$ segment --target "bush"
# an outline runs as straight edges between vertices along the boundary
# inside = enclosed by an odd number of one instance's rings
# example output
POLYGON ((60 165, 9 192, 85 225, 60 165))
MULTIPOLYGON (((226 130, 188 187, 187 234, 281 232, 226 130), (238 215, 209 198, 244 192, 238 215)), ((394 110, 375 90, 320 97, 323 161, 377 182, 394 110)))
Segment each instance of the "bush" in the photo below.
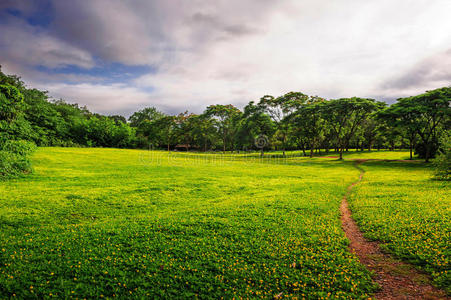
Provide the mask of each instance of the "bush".
POLYGON ((3 140, 0 144, 0 177, 6 177, 15 176, 26 173, 30 173, 32 170, 30 161, 29 157, 34 151, 36 147, 34 143, 27 141, 21 140, 17 141, 11 140, 3 140))
POLYGON ((21 140, 6 140, 0 147, 2 150, 6 151, 23 156, 27 156, 31 154, 35 151, 36 147, 34 143, 29 141, 21 140))
POLYGON ((439 150, 437 157, 434 162, 435 170, 435 178, 441 180, 451 180, 451 134, 447 131, 441 139, 441 146, 439 150))

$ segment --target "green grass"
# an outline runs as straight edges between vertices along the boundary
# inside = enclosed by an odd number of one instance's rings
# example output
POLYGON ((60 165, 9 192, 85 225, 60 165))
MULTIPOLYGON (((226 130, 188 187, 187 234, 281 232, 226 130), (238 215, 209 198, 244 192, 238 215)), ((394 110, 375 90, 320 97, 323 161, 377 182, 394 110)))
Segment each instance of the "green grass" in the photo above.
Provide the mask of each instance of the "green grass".
POLYGON ((431 180, 431 174, 430 165, 416 162, 412 163, 398 162, 384 163, 383 162, 367 162, 362 166, 366 171, 364 179, 354 190, 349 200, 353 216, 368 238, 383 242, 383 248, 389 252, 418 266, 432 275, 435 284, 444 288, 451 293, 451 267, 450 263, 451 251, 450 243, 451 239, 451 185, 447 182, 431 180))
MULTIPOLYGON (((133 150, 61 148, 40 148, 33 158, 34 174, 0 183, 0 297, 43 298, 52 296, 62 298, 107 297, 230 298, 235 296, 271 298, 278 294, 315 298, 367 298, 375 289, 369 273, 347 249, 348 242, 341 228, 339 206, 347 186, 357 178, 359 172, 348 162, 340 162, 335 159, 292 157, 285 159, 263 159, 247 154, 231 155, 153 152, 133 150)), ((407 152, 385 153, 381 151, 379 155, 403 158, 407 152)), ((357 200, 352 206, 356 210, 357 200)))

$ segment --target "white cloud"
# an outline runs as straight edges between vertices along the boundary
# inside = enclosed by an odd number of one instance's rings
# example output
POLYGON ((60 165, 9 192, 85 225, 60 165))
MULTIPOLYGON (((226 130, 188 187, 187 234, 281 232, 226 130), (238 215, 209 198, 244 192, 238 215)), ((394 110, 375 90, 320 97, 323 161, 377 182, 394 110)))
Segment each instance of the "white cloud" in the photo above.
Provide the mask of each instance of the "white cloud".
POLYGON ((164 103, 160 103, 147 93, 136 88, 127 86, 122 84, 113 84, 109 85, 82 83, 80 84, 73 84, 55 83, 57 84, 44 85, 38 87, 49 90, 50 96, 56 99, 62 98, 70 102, 85 105, 91 110, 97 112, 105 114, 116 114, 124 111, 127 115, 141 107, 154 103, 157 105, 164 107, 164 103))
MULTIPOLYGON (((133 81, 118 85, 82 84, 58 84, 45 86, 49 91, 62 97, 88 105, 91 109, 102 112, 115 111, 129 112, 143 105, 154 105, 171 112, 189 110, 199 112, 212 103, 230 103, 241 106, 266 94, 278 95, 293 90, 331 98, 352 96, 393 98, 406 93, 416 93, 446 84, 449 79, 443 53, 451 48, 451 19, 448 15, 451 10, 451 2, 447 0, 428 1, 424 0, 376 1, 343 0, 331 1, 287 1, 251 0, 246 1, 164 0, 126 2, 117 0, 54 1, 55 20, 45 34, 33 35, 45 48, 59 49, 63 56, 53 55, 46 60, 48 65, 71 62, 89 67, 93 56, 105 62, 117 62, 129 65, 151 65, 157 68, 156 72, 141 76, 133 81), (400 87, 399 83, 414 77, 416 82, 407 87, 400 87), (411 75, 425 69, 431 70, 427 75, 415 76, 411 75)), ((36 63, 33 57, 26 64, 36 63)), ((16 60, 27 53, 19 53, 16 60)))

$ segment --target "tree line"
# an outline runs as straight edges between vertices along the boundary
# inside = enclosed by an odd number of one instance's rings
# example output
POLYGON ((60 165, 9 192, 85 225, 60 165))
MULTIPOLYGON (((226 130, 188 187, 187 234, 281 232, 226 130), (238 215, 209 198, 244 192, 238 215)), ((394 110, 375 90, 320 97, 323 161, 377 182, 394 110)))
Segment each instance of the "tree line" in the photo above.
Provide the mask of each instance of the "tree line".
POLYGON ((145 108, 132 114, 129 119, 119 115, 107 116, 91 112, 85 107, 59 100, 51 100, 46 92, 26 87, 18 76, 5 74, 0 71, 0 100, 0 145, 9 140, 20 140, 31 141, 40 146, 71 146, 137 148, 152 148, 206 151, 239 151, 256 149, 255 138, 264 135, 270 141, 264 150, 281 150, 284 156, 286 150, 302 150, 304 155, 313 156, 315 152, 336 151, 341 159, 344 152, 352 148, 360 150, 408 148, 413 158, 414 153, 427 161, 435 155, 440 146, 439 141, 450 127, 450 111, 451 87, 444 87, 413 96, 400 99, 391 105, 373 99, 354 97, 328 100, 317 96, 310 96, 300 92, 292 92, 279 96, 265 95, 257 101, 251 101, 241 110, 232 105, 209 105, 201 115, 186 112, 176 115, 168 115, 152 107, 145 108), (15 98, 11 94, 22 95, 15 98))

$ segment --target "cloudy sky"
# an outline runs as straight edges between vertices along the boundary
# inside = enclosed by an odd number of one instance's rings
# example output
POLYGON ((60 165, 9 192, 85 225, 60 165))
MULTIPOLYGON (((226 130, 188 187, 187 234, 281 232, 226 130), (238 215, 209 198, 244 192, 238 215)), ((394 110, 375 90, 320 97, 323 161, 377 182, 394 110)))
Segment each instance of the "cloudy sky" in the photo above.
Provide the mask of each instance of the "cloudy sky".
POLYGON ((47 90, 51 96, 86 105, 95 112, 127 115, 145 106, 154 106, 168 113, 185 111, 200 112, 209 104, 234 104, 239 107, 266 94, 280 95, 289 91, 301 91, 307 94, 332 98, 358 96, 387 101, 451 84, 451 0, 333 0, 328 1, 308 0, 136 0, 0 0, 0 64, 5 73, 20 75, 29 86, 47 90))

